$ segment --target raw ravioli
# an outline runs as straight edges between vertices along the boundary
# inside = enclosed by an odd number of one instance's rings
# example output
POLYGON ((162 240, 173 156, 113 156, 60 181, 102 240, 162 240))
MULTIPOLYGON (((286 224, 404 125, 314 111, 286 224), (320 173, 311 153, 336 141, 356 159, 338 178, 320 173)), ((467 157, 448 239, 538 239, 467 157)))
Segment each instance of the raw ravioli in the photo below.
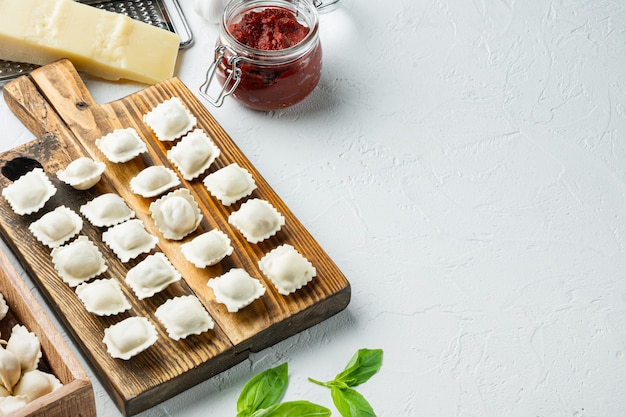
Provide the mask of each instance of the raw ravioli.
POLYGON ((186 259, 197 267, 202 268, 214 265, 221 261, 223 258, 232 254, 233 250, 230 239, 226 234, 219 230, 215 229, 208 232, 204 233, 196 237, 192 240, 181 245, 181 250, 186 259))
POLYGON ((121 287, 117 281, 113 279, 102 279, 96 280, 89 283, 83 283, 78 286, 75 291, 77 295, 89 312, 99 316, 108 316, 118 314, 131 308, 130 303, 122 291, 121 287))
POLYGON ((251 174, 245 169, 241 167, 236 163, 233 163, 206 176, 203 183, 209 192, 226 206, 230 206, 233 203, 242 198, 250 195, 256 188, 255 182, 251 174))
POLYGON ((141 317, 130 317, 105 329, 103 341, 106 344, 108 353, 114 358, 127 360, 150 347, 156 342, 158 338, 156 328, 147 318, 141 317))
POLYGON ((147 152, 147 146, 134 128, 126 128, 124 129, 116 129, 112 132, 96 140, 95 144, 106 157, 110 161, 114 163, 124 163, 143 153, 147 152))
POLYGON ((149 252, 158 244, 158 238, 150 234, 146 231, 142 222, 138 219, 132 219, 114 226, 110 228, 102 234, 102 239, 115 253, 122 262, 127 262, 143 253, 149 252))
POLYGON ((183 137, 179 143, 178 143, 167 152, 167 157, 177 168, 186 180, 193 180, 209 168, 213 162, 219 155, 220 151, 207 135, 200 129, 196 129, 183 137))
POLYGON ((130 188, 134 193, 146 198, 154 197, 161 194, 170 189, 179 185, 180 181, 176 173, 170 169, 160 165, 146 167, 141 172, 131 179, 130 184, 130 188))
POLYGON ((106 271, 107 267, 104 258, 95 244, 85 236, 79 236, 76 240, 66 245, 55 248, 51 251, 52 261, 55 268, 63 280, 71 287, 75 287, 81 283, 99 275, 106 271))
POLYGON ((311 281, 316 274, 316 268, 291 245, 285 244, 276 248, 264 256, 258 263, 261 270, 274 284, 280 294, 287 295, 292 293, 301 288, 311 281))
POLYGON ((217 302, 225 305, 228 311, 234 313, 247 306, 266 292, 265 288, 258 279, 251 277, 244 269, 234 268, 219 277, 210 279, 207 284, 213 291, 217 302))
POLYGON ((195 125, 197 121, 196 117, 189 112, 178 97, 174 97, 159 104, 143 117, 144 122, 149 126, 160 141, 173 141, 190 131, 195 125))
POLYGON ((228 219, 228 222, 238 228, 243 235, 251 243, 257 243, 266 239, 276 234, 285 223, 285 219, 270 203, 265 200, 259 199, 251 199, 242 204, 239 209, 231 214, 228 219))
POLYGON ((202 219, 200 208, 188 189, 182 188, 169 193, 152 203, 150 206, 151 215, 160 231, 166 239, 176 240, 180 240, 195 230, 199 225, 202 219))
POLYGON ((214 322, 196 296, 188 295, 170 299, 156 309, 155 315, 165 326, 170 338, 177 340, 193 335, 198 335, 211 329, 214 327, 214 322))
POLYGON ((38 240, 50 248, 54 248, 62 245, 75 236, 81 231, 83 224, 81 217, 72 210, 64 206, 60 206, 52 211, 45 214, 38 220, 30 224, 29 229, 38 240))
POLYGON ((168 287, 172 283, 178 281, 183 277, 180 274, 163 253, 159 252, 149 256, 128 271, 126 276, 126 280, 135 293, 138 299, 143 299, 148 298, 168 287))
POLYGON ((78 190, 86 190, 94 186, 100 179, 105 170, 106 166, 105 164, 86 157, 82 157, 73 161, 64 169, 57 171, 57 177, 67 184, 78 190))
POLYGON ((114 193, 107 193, 97 197, 80 207, 81 212, 91 224, 97 227, 110 227, 128 220, 135 217, 135 213, 126 203, 122 197, 114 193))
POLYGON ((50 198, 56 194, 57 190, 41 168, 36 168, 22 176, 2 190, 2 195, 8 202, 15 213, 19 215, 25 215, 37 212, 42 208, 50 198))

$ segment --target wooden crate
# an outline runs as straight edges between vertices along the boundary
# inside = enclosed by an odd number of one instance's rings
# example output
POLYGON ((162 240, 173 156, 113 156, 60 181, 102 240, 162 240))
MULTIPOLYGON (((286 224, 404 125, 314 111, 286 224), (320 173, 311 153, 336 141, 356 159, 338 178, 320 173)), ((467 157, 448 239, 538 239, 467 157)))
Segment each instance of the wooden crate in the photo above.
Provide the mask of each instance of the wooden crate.
POLYGON ((40 341, 43 355, 40 368, 55 375, 62 382, 63 387, 34 401, 14 414, 13 417, 96 417, 96 411, 92 385, 85 372, 76 358, 54 326, 4 252, 0 251, 0 290, 9 306, 9 313, 1 322, 0 330, 3 337, 8 337, 12 328, 15 324, 21 324, 36 335, 40 341))

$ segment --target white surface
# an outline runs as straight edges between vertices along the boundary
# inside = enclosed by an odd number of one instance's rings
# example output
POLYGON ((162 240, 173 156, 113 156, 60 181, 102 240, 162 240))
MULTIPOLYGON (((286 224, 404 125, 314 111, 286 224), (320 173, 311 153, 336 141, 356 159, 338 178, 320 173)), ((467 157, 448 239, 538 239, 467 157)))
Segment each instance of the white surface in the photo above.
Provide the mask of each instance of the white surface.
MULTIPOLYGON (((325 71, 320 85, 305 103, 282 112, 256 113, 231 101, 211 112, 347 276, 354 294, 347 310, 313 328, 252 356, 246 362, 144 413, 140 416, 234 416, 237 397, 244 383, 256 373, 287 360, 291 368, 286 400, 305 399, 334 408, 327 390, 307 382, 305 378, 331 379, 359 347, 384 348, 384 364, 379 374, 359 388, 380 416, 616 417, 624 416, 626 373, 626 5, 620 1, 407 0, 398 1, 342 0, 341 8, 321 18, 325 71)), ((197 42, 181 55, 177 75, 195 92, 212 57, 216 28, 195 16, 190 1, 181 1, 197 42)), ((1 102, 2 149, 7 149, 33 138, 1 102)), ((88 80, 88 85, 98 102, 113 101, 141 87, 88 80)), ((94 378, 99 417, 120 415, 94 378)))

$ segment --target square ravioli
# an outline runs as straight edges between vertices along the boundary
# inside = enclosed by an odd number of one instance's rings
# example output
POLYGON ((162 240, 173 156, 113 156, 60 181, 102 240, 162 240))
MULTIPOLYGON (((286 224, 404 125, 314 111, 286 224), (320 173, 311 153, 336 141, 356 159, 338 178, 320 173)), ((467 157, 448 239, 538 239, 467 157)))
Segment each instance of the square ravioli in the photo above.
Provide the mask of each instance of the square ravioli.
POLYGON ((260 269, 273 283, 281 295, 288 295, 301 288, 311 281, 316 274, 316 270, 314 266, 292 246, 287 244, 283 244, 265 255, 258 263, 260 269))
POLYGON ((199 225, 203 217, 199 207, 189 190, 185 188, 181 188, 169 193, 152 203, 150 206, 151 215, 157 227, 166 239, 175 240, 181 240, 187 235, 193 232, 199 225))
POLYGON ((127 162, 139 155, 147 152, 147 146, 134 128, 126 128, 124 129, 116 129, 112 132, 96 140, 95 144, 111 163, 122 163, 127 162))
POLYGON ((174 340, 179 340, 187 337, 191 335, 198 335, 209 330, 214 328, 214 322, 204 307, 196 296, 190 295, 185 296, 181 296, 170 299, 156 309, 155 314, 158 320, 162 322, 165 327, 169 337, 174 340))
POLYGON ((130 208, 122 197, 114 193, 105 193, 93 199, 80 207, 80 211, 87 219, 91 224, 97 227, 109 227, 126 221, 135 217, 135 212, 130 208))
POLYGON ((181 251, 187 260, 192 263, 198 268, 203 268, 217 264, 224 258, 232 254, 233 250, 230 239, 226 234, 219 230, 215 229, 202 234, 196 237, 192 240, 181 245, 181 251))
POLYGON ((45 214, 38 220, 30 224, 29 229, 34 236, 41 242, 48 247, 53 248, 60 246, 78 234, 82 230, 83 224, 81 217, 72 210, 64 206, 60 206, 52 211, 45 214))
POLYGON ((105 329, 103 341, 107 347, 107 350, 111 357, 126 360, 130 359, 151 346, 158 340, 158 335, 155 327, 146 317, 137 317, 133 316, 125 319, 105 329))
POLYGON ((206 176, 203 183, 209 192, 215 197, 221 201, 224 206, 229 206, 238 200, 248 196, 257 188, 254 180, 249 171, 241 167, 237 163, 233 163, 206 176))
POLYGON ((105 272, 108 268, 103 257, 98 248, 87 236, 79 236, 76 240, 66 245, 54 248, 51 252, 52 261, 55 269, 64 281, 71 287, 75 287, 80 284, 105 272))
POLYGON ((173 141, 190 131, 195 125, 197 121, 196 117, 189 112, 178 97, 173 97, 160 103, 149 112, 143 116, 143 120, 152 130, 156 136, 161 141, 173 141))
POLYGON ((137 219, 131 219, 110 228, 102 234, 102 241, 109 246, 122 262, 127 262, 143 253, 148 253, 158 244, 158 238, 148 233, 145 228, 141 220, 137 219))
POLYGON ((41 168, 36 168, 22 176, 2 190, 2 194, 9 204, 14 212, 19 215, 25 215, 34 213, 40 210, 53 195, 58 191, 41 168))
POLYGON ((113 279, 99 279, 88 283, 82 283, 76 288, 75 292, 84 305, 87 311, 98 316, 109 316, 118 314, 128 310, 132 307, 124 294, 119 283, 113 279))
POLYGON ((260 199, 252 199, 243 203, 238 210, 230 214, 228 219, 228 223, 236 227, 244 236, 249 243, 257 243, 273 236, 280 230, 285 223, 285 219, 268 201, 260 199))
POLYGON ((167 157, 176 167, 182 175, 184 179, 191 181, 208 169, 220 153, 219 149, 201 129, 195 129, 186 135, 174 146, 167 152, 167 157))
POLYGON ((173 266, 165 254, 158 252, 149 256, 127 271, 126 280, 139 300, 151 297, 155 294, 165 289, 172 283, 180 280, 182 277, 178 270, 173 266))
POLYGON ((259 280, 252 277, 243 269, 239 268, 234 268, 219 277, 210 279, 207 283, 208 287, 212 288, 216 301, 225 305, 228 312, 234 313, 247 306, 265 294, 266 289, 259 280))

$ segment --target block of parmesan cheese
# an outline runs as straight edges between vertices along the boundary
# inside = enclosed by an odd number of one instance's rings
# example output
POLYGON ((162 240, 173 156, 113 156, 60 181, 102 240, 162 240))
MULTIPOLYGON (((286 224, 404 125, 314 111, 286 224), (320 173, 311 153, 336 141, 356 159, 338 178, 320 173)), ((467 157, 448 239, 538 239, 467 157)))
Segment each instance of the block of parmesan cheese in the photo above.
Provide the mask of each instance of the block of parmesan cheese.
POLYGON ((181 38, 174 33, 117 13, 111 12, 70 0, 0 0, 0 59, 44 65, 62 58, 68 58, 73 63, 77 70, 106 79, 113 80, 125 79, 145 83, 157 83, 173 76, 181 38))

